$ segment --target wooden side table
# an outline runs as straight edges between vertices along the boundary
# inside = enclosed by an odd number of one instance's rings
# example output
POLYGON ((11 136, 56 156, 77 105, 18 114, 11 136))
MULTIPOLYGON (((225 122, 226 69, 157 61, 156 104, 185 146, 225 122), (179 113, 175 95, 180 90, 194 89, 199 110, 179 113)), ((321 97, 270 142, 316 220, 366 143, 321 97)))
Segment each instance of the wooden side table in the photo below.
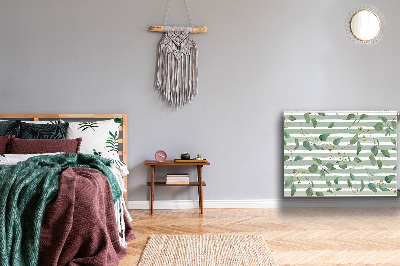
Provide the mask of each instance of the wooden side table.
POLYGON ((173 161, 169 161, 159 162, 155 160, 145 160, 144 165, 151 165, 151 182, 147 182, 147 186, 151 186, 151 214, 153 214, 154 189, 155 186, 198 186, 199 202, 199 207, 202 215, 203 213, 203 186, 206 186, 206 183, 202 179, 202 167, 205 165, 210 165, 209 161, 205 162, 194 162, 176 163, 173 161), (189 184, 166 184, 166 182, 154 182, 155 172, 155 166, 197 166, 198 182, 189 182, 189 184))

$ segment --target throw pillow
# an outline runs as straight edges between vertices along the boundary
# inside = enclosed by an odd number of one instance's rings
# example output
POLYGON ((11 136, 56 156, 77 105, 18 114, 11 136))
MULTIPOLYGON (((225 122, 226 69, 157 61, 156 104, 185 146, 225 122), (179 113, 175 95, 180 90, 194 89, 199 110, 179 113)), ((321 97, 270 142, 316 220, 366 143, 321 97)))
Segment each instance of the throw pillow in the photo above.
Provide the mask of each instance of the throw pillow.
POLYGON ((68 122, 63 123, 59 124, 43 124, 31 123, 21 122, 19 138, 24 139, 65 139, 67 135, 67 132, 69 124, 68 122))
POLYGON ((20 124, 20 120, 9 120, 7 121, 0 121, 0 136, 10 135, 14 135, 17 136, 19 131, 20 124))
POLYGON ((28 154, 51 153, 55 153, 59 152, 68 153, 78 153, 80 148, 81 138, 73 139, 28 139, 12 138, 8 146, 7 153, 12 154, 28 154))
POLYGON ((13 136, 11 135, 7 135, 5 136, 0 136, 0 156, 1 156, 6 153, 7 147, 8 144, 11 138, 13 138, 13 136))
POLYGON ((112 160, 118 164, 122 163, 120 160, 118 153, 118 147, 119 129, 121 125, 122 119, 111 119, 109 120, 98 121, 90 122, 70 122, 68 130, 67 138, 72 139, 81 137, 82 139, 80 153, 92 154, 100 156, 112 160))

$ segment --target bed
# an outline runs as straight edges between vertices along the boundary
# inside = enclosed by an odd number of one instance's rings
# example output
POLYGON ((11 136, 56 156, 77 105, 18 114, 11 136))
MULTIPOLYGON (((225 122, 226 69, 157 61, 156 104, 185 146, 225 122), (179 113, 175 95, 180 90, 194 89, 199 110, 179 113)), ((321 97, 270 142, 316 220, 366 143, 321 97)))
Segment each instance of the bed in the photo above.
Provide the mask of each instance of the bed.
POLYGON ((0 146, 0 265, 116 265, 126 254, 126 242, 134 238, 130 225, 131 219, 126 209, 127 191, 127 118, 127 114, 0 114, 0 141, 6 142, 6 153, 2 154, 0 146), (17 134, 4 131, 4 127, 20 120, 17 134))

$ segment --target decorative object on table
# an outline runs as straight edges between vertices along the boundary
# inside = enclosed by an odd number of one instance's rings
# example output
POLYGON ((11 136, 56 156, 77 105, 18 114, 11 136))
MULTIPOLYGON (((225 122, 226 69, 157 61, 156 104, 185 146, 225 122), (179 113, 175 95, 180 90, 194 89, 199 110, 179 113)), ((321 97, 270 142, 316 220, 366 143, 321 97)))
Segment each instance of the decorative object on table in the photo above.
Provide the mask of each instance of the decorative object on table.
POLYGON ((269 266, 278 266, 267 244, 264 240, 261 235, 152 235, 149 239, 137 266, 158 265, 243 265, 254 266, 258 265, 269 266))
POLYGON ((397 111, 361 111, 319 112, 311 111, 309 112, 284 112, 284 197, 298 196, 397 196, 397 111))
POLYGON ((199 154, 197 154, 195 160, 203 160, 201 155, 199 154))
POLYGON ((167 174, 166 179, 166 184, 189 184, 189 175, 188 173, 184 173, 182 174, 167 174))
POLYGON ((158 150, 155 154, 155 159, 159 162, 164 162, 167 158, 167 154, 166 152, 162 150, 158 150))
POLYGON ((346 20, 346 31, 350 39, 354 42, 360 45, 372 45, 376 43, 382 37, 383 33, 383 22, 382 15, 380 15, 378 11, 373 8, 367 6, 363 6, 355 9, 350 12, 346 20))
POLYGON ((193 28, 192 20, 188 6, 187 0, 184 0, 186 13, 190 27, 166 26, 171 0, 167 0, 163 20, 164 26, 151 26, 149 31, 166 32, 159 44, 157 59, 157 68, 155 84, 155 88, 169 105, 179 109, 187 103, 188 103, 197 95, 198 69, 198 52, 196 43, 189 37, 189 33, 200 33, 207 32, 208 28, 204 26, 200 28, 193 28))
POLYGON ((190 160, 190 154, 186 152, 185 152, 181 154, 181 159, 184 160, 190 160))
POLYGON ((200 160, 198 160, 195 158, 187 160, 178 159, 174 159, 174 162, 177 163, 200 163, 198 162, 203 163, 208 162, 207 159, 203 158, 200 160))

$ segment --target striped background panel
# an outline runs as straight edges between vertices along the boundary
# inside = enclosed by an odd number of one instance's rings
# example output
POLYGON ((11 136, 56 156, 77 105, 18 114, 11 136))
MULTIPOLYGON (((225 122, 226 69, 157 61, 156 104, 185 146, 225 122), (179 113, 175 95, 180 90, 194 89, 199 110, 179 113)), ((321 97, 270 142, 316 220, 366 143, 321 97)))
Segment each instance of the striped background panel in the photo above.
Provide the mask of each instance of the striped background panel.
POLYGON ((326 196, 397 196, 397 111, 375 111, 317 112, 313 111, 307 112, 284 112, 284 197, 326 196))

